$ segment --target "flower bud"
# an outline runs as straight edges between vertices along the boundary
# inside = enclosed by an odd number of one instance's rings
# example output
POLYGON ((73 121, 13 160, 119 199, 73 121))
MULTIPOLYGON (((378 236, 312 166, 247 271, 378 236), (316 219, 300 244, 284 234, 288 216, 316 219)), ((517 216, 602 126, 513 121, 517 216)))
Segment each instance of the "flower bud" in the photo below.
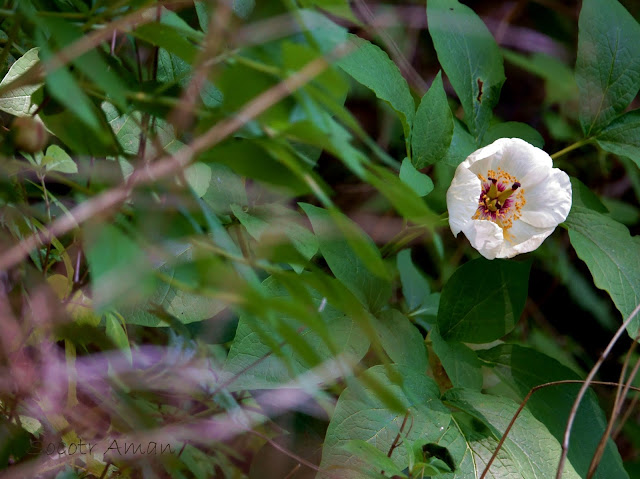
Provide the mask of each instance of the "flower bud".
POLYGON ((48 143, 49 135, 42 122, 32 117, 16 117, 13 122, 11 130, 14 144, 17 149, 30 153, 41 152, 48 143))

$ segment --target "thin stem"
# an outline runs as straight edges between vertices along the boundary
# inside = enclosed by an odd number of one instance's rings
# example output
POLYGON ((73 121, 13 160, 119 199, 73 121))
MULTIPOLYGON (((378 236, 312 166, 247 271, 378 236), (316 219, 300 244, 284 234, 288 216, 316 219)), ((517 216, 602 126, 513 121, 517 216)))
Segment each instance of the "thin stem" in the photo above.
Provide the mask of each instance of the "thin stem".
MULTIPOLYGON (((618 386, 621 384, 617 382, 591 381, 588 383, 584 380, 562 380, 543 384, 533 387, 525 397, 506 428, 485 468, 482 473, 479 479, 484 479, 488 473, 491 466, 507 438, 508 435, 520 414, 533 394, 537 391, 546 387, 567 384, 589 384, 607 386, 618 386)), ((631 387, 632 390, 640 391, 640 388, 635 387, 631 387)))
POLYGON ((619 328, 596 363, 592 368, 588 375, 575 400, 568 418, 562 443, 562 451, 557 470, 556 479, 561 479, 568 452, 571 432, 574 421, 581 401, 585 394, 587 389, 604 361, 610 353, 613 347, 625 330, 640 310, 640 303, 632 312, 619 328))
POLYGON ((556 159, 568 153, 589 143, 592 142, 592 138, 586 138, 576 142, 557 152, 551 155, 550 155, 552 159, 556 159))

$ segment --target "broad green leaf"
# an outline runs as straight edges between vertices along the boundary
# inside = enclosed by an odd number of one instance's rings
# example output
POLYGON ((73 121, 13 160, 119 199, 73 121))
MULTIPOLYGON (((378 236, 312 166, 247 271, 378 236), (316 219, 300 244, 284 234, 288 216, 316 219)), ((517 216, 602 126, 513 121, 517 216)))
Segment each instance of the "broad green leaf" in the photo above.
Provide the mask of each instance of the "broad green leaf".
MULTIPOLYGON (((322 56, 322 52, 307 45, 288 41, 284 41, 281 46, 282 50, 282 61, 284 68, 292 72, 296 72, 300 70, 308 63, 322 56)), ((335 69, 328 69, 314 78, 312 83, 327 92, 341 104, 344 104, 349 88, 346 75, 339 70, 335 69)), ((325 123, 329 123, 332 119, 329 115, 322 115, 322 112, 314 113, 310 116, 309 120, 314 120, 314 116, 320 116, 318 123, 324 127, 325 123)), ((306 110, 314 109, 318 107, 307 104, 302 104, 301 107, 306 110)), ((327 130, 334 126, 332 123, 327 130)))
POLYGON ((435 226, 438 220, 437 216, 431 211, 423 199, 418 196, 414 190, 397 176, 386 168, 375 164, 371 164, 365 178, 365 180, 379 190, 405 219, 427 226, 435 226))
POLYGON ((536 147, 540 148, 544 148, 544 140, 538 131, 525 123, 515 122, 497 123, 489 128, 484 138, 483 142, 484 146, 489 144, 500 138, 519 138, 524 140, 536 147))
POLYGON ((85 92, 80 88, 75 79, 66 68, 60 68, 46 75, 45 80, 47 87, 47 91, 61 104, 70 110, 75 116, 100 137, 108 137, 108 135, 101 134, 102 125, 99 117, 100 112, 95 106, 85 92))
POLYGON ((63 149, 56 145, 50 145, 47 149, 44 156, 41 161, 41 164, 45 167, 47 171, 54 171, 62 173, 77 173, 78 169, 77 166, 73 160, 63 149))
POLYGON ((602 200, 612 218, 617 221, 628 226, 634 226, 640 219, 640 208, 621 200, 607 197, 603 197, 602 200))
MULTIPOLYGON (((242 315, 224 368, 226 376, 238 376, 231 386, 231 390, 250 389, 270 389, 287 384, 301 374, 309 370, 311 364, 296 352, 291 343, 280 333, 276 324, 268 324, 261 318, 248 313, 242 315), (276 350, 267 343, 265 339, 277 346, 276 350), (257 360, 261 360, 258 364, 254 364, 257 360), (250 369, 245 369, 252 364, 250 369)), ((324 330, 330 333, 330 338, 337 353, 344 356, 342 360, 358 362, 369 348, 369 341, 352 319, 347 316, 315 291, 303 286, 308 299, 315 310, 323 309, 319 315, 324 330)), ((286 323, 290 329, 299 331, 296 336, 304 341, 304 346, 310 349, 322 361, 332 360, 335 356, 316 327, 312 328, 297 318, 278 313, 276 321, 280 323, 286 323)), ((291 295, 285 287, 271 276, 263 284, 267 296, 267 300, 292 301, 291 295)), ((304 301, 304 297, 297 297, 296 302, 304 301)), ((316 381, 323 381, 318 376, 316 381)), ((260 308, 264 309, 268 302, 260 308)))
POLYGON ((355 24, 360 24, 359 20, 353 13, 348 0, 300 0, 300 5, 305 8, 317 7, 332 14, 333 15, 344 18, 355 24))
POLYGON ((640 27, 636 21, 617 0, 583 0, 579 21, 578 51, 576 65, 576 79, 580 94, 580 119, 584 135, 589 136, 607 126, 617 115, 623 111, 636 95, 640 87, 640 50, 628 46, 640 43, 640 27))
POLYGON ((615 119, 596 136, 596 140, 599 146, 611 153, 627 157, 633 161, 640 167, 640 110, 633 110, 615 119))
POLYGON ((132 358, 130 346, 125 323, 121 321, 113 313, 106 313, 104 319, 105 319, 106 335, 113 343, 118 348, 123 351, 127 358, 131 362, 132 358))
POLYGON ((477 144, 481 144, 492 115, 492 110, 498 101, 502 85, 505 80, 502 55, 493 37, 481 19, 468 7, 455 0, 428 0, 427 5, 427 15, 429 32, 433 40, 439 61, 459 97, 465 112, 465 120, 477 144))
MULTIPOLYGON (((303 217, 295 211, 277 204, 273 204, 255 208, 248 212, 236 204, 231 204, 233 213, 256 241, 259 249, 273 250, 283 243, 291 244, 304 260, 309 261, 317 252, 319 247, 317 238, 303 224, 303 217)), ((304 263, 290 262, 296 272, 301 272, 304 268, 304 263)))
POLYGON ((255 6, 255 0, 233 0, 232 4, 232 8, 235 13, 240 17, 246 19, 249 17, 255 6))
POLYGON ((143 300, 153 291, 154 283, 151 264, 145 253, 135 242, 116 227, 110 224, 94 225, 90 227, 83 228, 85 245, 85 251, 91 276, 94 309, 99 313, 103 312, 112 307, 122 306, 143 300))
POLYGON ((94 112, 97 119, 101 126, 98 131, 82 122, 74 112, 64 107, 53 109, 44 106, 38 115, 49 131, 57 137, 76 154, 85 154, 95 156, 111 156, 119 153, 118 143, 110 129, 107 121, 97 107, 94 110, 94 105, 90 105, 90 109, 94 112))
POLYGON ((315 234, 319 241, 320 250, 330 269, 338 280, 375 313, 381 309, 386 303, 391 294, 391 284, 388 278, 388 273, 377 248, 371 239, 357 226, 339 212, 332 213, 326 210, 307 204, 300 204, 312 223, 315 234))
POLYGON ((408 147, 411 136, 411 130, 415 113, 415 104, 407 83, 397 67, 383 50, 366 40, 350 34, 350 46, 355 50, 336 62, 338 66, 350 75, 357 81, 372 90, 378 98, 386 102, 397 112, 402 123, 406 141, 408 147))
POLYGON ((545 101, 550 104, 572 101, 578 99, 578 90, 575 79, 573 69, 568 66, 560 60, 554 57, 544 53, 537 52, 529 56, 503 49, 502 52, 506 60, 520 68, 536 75, 544 79, 545 83, 546 96, 545 101))
POLYGON ((461 163, 472 153, 477 149, 476 141, 461 122, 456 118, 454 118, 454 127, 452 139, 446 156, 443 160, 444 163, 451 166, 456 167, 461 163))
POLYGON ((447 341, 459 341, 473 343, 487 343, 500 338, 512 330, 522 313, 527 296, 529 273, 531 262, 519 262, 503 260, 489 260, 478 258, 459 267, 443 288, 438 314, 437 322, 441 336, 447 341))
MULTIPOLYGON (((617 308, 625 320, 640 302, 640 242, 634 240, 626 227, 604 214, 578 204, 574 201, 571 211, 566 221, 569 231, 569 238, 577 254, 587 265, 597 287, 608 292, 617 308)), ((635 337, 638 333, 640 318, 636 317, 627 328, 630 337, 635 337)))
MULTIPOLYGON (((149 296, 146 302, 139 302, 131 307, 120 310, 127 324, 137 324, 150 327, 164 327, 170 325, 154 312, 158 307, 181 323, 186 324, 211 318, 227 307, 226 303, 214 298, 191 292, 162 281, 149 296)), ((156 270, 170 279, 192 286, 194 282, 191 264, 193 260, 193 247, 186 243, 174 243, 165 245, 171 256, 155 265, 156 270)))
POLYGON ((212 170, 210 166, 201 162, 197 162, 184 169, 184 175, 186 180, 189 185, 194 191, 197 196, 201 198, 205 195, 209 188, 212 177, 212 170))
MULTIPOLYGON (((217 178, 214 164, 224 166, 228 172, 238 178, 232 183, 242 185, 242 181, 237 175, 252 178, 288 196, 297 196, 310 193, 310 187, 287 168, 277 161, 254 141, 245 139, 234 139, 209 150, 199 156, 200 160, 205 162, 214 168, 213 179, 217 178)), ((225 177, 221 175, 221 181, 225 181, 225 177)), ((235 185, 230 191, 236 190, 235 185)), ((236 203, 243 204, 239 201, 232 201, 236 203)), ((224 182, 220 186, 224 189, 224 182)))
MULTIPOLYGON (((517 470, 518 476, 524 479, 546 479, 554 477, 561 450, 560 444, 549 432, 526 408, 521 413, 503 445, 505 459, 494 464, 498 472, 493 477, 511 477, 507 470, 517 470), (505 467, 500 473, 501 467, 505 467)), ((443 399, 445 403, 466 412, 487 428, 483 430, 482 425, 474 424, 474 434, 485 434, 489 432, 495 441, 500 438, 518 407, 517 403, 507 398, 488 395, 468 389, 453 389, 446 392, 443 399)), ((565 467, 563 478, 580 478, 569 461, 565 467)), ((497 445, 488 449, 486 458, 488 458, 497 445)), ((485 440, 484 445, 493 442, 485 440)), ((483 464, 478 471, 485 469, 483 464)))
POLYGON ((133 35, 151 44, 162 48, 174 54, 190 64, 192 64, 196 57, 198 52, 196 46, 186 39, 183 33, 178 29, 170 25, 156 22, 150 22, 142 25, 132 31, 133 35))
POLYGON ((431 339, 433 351, 438 357, 444 368, 446 373, 454 387, 465 388, 480 390, 483 384, 483 376, 481 370, 481 363, 477 356, 476 352, 472 350, 462 343, 453 341, 451 342, 444 341, 435 327, 430 332, 429 338, 431 339))
MULTIPOLYGON (((31 96, 41 85, 28 85, 0 94, 0 110, 4 111, 15 116, 30 116, 37 109, 37 105, 32 103, 31 96)), ((8 72, 0 83, 0 87, 7 85, 23 75, 27 71, 39 62, 39 48, 32 48, 16 61, 11 67, 8 72)))
POLYGON ((419 169, 443 159, 447 153, 452 139, 454 128, 453 116, 450 109, 444 89, 440 72, 439 71, 431 86, 422 99, 416 113, 411 139, 412 145, 412 163, 419 169))
POLYGON ((416 169, 408 158, 405 158, 402 163, 399 175, 400 179, 414 191, 418 196, 422 197, 428 195, 433 190, 434 186, 430 177, 420 172, 416 169))
POLYGON ((224 165, 213 163, 209 163, 212 173, 210 185, 203 197, 203 199, 211 208, 215 214, 220 215, 231 214, 231 205, 236 204, 240 206, 246 206, 248 203, 246 192, 243 180, 230 169, 224 165))
POLYGON ((384 452, 377 448, 373 445, 361 439, 354 439, 345 443, 342 447, 343 450, 351 454, 361 461, 369 465, 378 470, 383 471, 387 474, 398 475, 402 474, 403 467, 396 465, 394 461, 384 452))
MULTIPOLYGON (((176 83, 184 88, 187 87, 191 79, 192 71, 192 66, 180 57, 161 48, 158 53, 158 65, 157 78, 158 82, 176 83)), ((199 94, 204 105, 209 108, 214 108, 220 106, 223 101, 223 94, 207 79, 203 84, 199 94)))
POLYGON ((422 335, 409 319, 396 310, 390 309, 382 312, 375 321, 375 325, 382 347, 389 356, 392 362, 401 366, 423 372, 427 370, 427 353, 422 335))
MULTIPOLYGON (((400 431, 405 415, 409 415, 401 436, 410 441, 421 441, 425 444, 438 441, 449 424, 451 415, 439 400, 440 393, 435 382, 423 373, 409 368, 394 365, 388 370, 383 366, 375 366, 363 374, 378 380, 389 388, 404 407, 405 412, 390 411, 376 394, 359 382, 355 382, 342 392, 327 431, 322 456, 320 478, 332 477, 331 473, 345 479, 360 478, 370 473, 380 473, 380 469, 345 450, 344 446, 353 440, 364 440, 386 454, 400 431)), ((408 464, 407 449, 400 447, 393 452, 391 459, 399 468, 404 469, 408 464)))
MULTIPOLYGON (((445 403, 466 413, 453 415, 458 431, 452 430, 440 444, 447 447, 455 458, 461 461, 455 476, 442 476, 456 478, 479 477, 496 447, 508 424, 518 408, 519 404, 508 398, 483 394, 478 391, 456 388, 446 392, 443 398, 445 403)), ((561 452, 560 444, 543 425, 525 408, 520 414, 489 471, 488 478, 501 479, 519 478, 526 479, 547 479, 555 477, 556 470, 561 452)), ((568 460, 562 477, 568 479, 580 479, 568 460)))
POLYGON ((411 251, 407 249, 398 253, 397 258, 397 266, 400 276, 402 287, 402 292, 405 299, 410 317, 415 317, 419 320, 423 320, 429 323, 435 322, 435 317, 437 314, 440 296, 440 292, 432 293, 428 282, 421 272, 413 263, 411 259, 411 251))
MULTIPOLYGON (((510 344, 502 344, 491 349, 479 352, 480 359, 522 400, 533 387, 553 381, 581 379, 577 374, 557 361, 532 349, 510 344)), ((583 400, 576 416, 573 426, 568 458, 581 477, 586 477, 593 453, 606 426, 607 419, 600 407, 596 395, 590 390, 583 400)), ((562 384, 543 388, 535 392, 528 401, 526 409, 547 427, 549 431, 558 441, 562 441, 569 412, 580 388, 580 384, 562 384)), ((627 477, 619 454, 613 442, 609 441, 602 460, 594 477, 603 479, 627 477)))
MULTIPOLYGON (((90 49, 79 57, 73 59, 73 66, 97 85, 109 98, 110 102, 122 108, 126 107, 126 100, 125 95, 127 87, 122 78, 110 66, 101 54, 99 49, 90 49)), ((61 18, 34 15, 33 17, 37 24, 49 30, 50 34, 50 40, 54 42, 58 50, 65 48, 81 39, 84 33, 81 28, 61 18)))

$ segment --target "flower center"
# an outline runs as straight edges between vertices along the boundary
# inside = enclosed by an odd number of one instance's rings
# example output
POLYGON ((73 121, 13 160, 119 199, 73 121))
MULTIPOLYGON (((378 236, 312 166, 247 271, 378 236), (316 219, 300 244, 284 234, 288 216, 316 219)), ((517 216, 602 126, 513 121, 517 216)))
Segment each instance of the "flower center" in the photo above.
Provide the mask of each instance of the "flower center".
POLYGON ((479 198, 477 210, 472 219, 476 219, 493 221, 503 229, 506 237, 506 232, 521 215, 521 210, 526 202, 524 195, 524 190, 516 178, 499 168, 498 171, 490 170, 487 173, 487 178, 479 174, 478 176, 482 183, 482 187, 479 198))

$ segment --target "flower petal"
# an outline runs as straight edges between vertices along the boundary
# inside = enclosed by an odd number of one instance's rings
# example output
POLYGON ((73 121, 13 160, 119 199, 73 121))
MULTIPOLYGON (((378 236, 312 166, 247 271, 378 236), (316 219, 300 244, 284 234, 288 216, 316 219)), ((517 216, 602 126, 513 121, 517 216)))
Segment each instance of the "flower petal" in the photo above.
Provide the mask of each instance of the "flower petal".
POLYGON ((508 231, 509 239, 505 241, 497 257, 500 258, 510 258, 520 254, 526 253, 537 249, 548 236, 555 230, 555 226, 548 228, 537 228, 522 221, 516 221, 508 231))
POLYGON ((553 168, 545 181, 525 190, 526 205, 522 208, 522 215, 519 221, 523 221, 535 227, 542 228, 554 227, 566 220, 571 208, 572 200, 572 193, 570 180, 568 175, 560 169, 553 168))
POLYGON ((496 224, 491 221, 485 220, 473 220, 464 227, 463 232, 470 242, 472 246, 482 254, 486 259, 492 259, 497 258, 504 244, 504 238, 502 229, 496 224))
POLYGON ((499 166, 505 171, 515 177, 525 189, 539 183, 547 177, 552 167, 552 160, 548 154, 542 150, 520 139, 512 138, 509 142, 502 155, 501 161, 499 166))
POLYGON ((468 169, 461 164, 457 168, 456 172, 446 196, 450 227, 454 236, 465 229, 465 225, 470 222, 478 207, 478 203, 482 188, 481 181, 468 169))

